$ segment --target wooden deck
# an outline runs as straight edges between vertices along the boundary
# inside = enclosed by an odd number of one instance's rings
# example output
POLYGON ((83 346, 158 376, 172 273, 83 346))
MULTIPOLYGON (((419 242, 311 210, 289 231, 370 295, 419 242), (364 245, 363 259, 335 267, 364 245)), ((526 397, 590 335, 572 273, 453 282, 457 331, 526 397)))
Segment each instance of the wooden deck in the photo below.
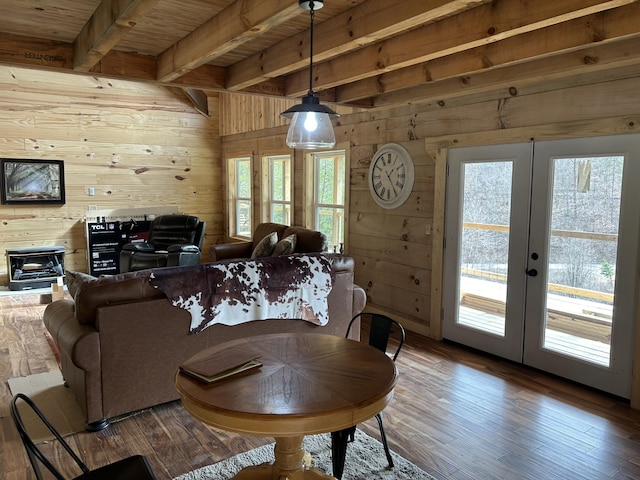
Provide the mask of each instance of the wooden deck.
MULTIPOLYGON (((612 323, 612 306, 591 301, 564 297, 558 295, 550 294, 548 298, 546 326, 545 331, 544 348, 592 363, 605 366, 609 366, 612 323)), ((461 291, 459 323, 495 335, 504 335, 506 286, 500 284, 475 280, 470 281, 465 277, 461 291)))
MULTIPOLYGON (((544 347, 550 350, 589 362, 605 366, 609 366, 610 344, 597 341, 576 335, 577 334, 554 329, 549 323, 546 331, 544 347)), ((460 305, 459 316, 459 322, 463 325, 480 330, 487 333, 500 336, 504 336, 504 317, 460 305)))

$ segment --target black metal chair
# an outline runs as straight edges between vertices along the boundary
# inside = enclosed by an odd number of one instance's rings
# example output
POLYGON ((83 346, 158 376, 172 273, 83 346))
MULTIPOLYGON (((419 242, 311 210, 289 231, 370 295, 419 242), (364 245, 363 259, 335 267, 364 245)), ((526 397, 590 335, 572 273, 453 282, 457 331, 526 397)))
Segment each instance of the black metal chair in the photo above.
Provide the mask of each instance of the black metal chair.
POLYGON ((173 214, 158 216, 151 223, 148 241, 128 243, 122 246, 119 257, 119 273, 153 268, 174 266, 195 265, 199 264, 206 226, 206 222, 201 221, 195 216, 173 214))
POLYGON ((27 395, 19 393, 13 397, 10 408, 12 417, 35 473, 37 479, 42 480, 43 478, 40 468, 40 463, 50 471, 57 480, 65 480, 65 478, 55 466, 46 458, 28 435, 17 406, 18 400, 22 400, 31 408, 73 459, 83 473, 73 479, 92 480, 152 480, 156 479, 145 457, 141 455, 135 455, 98 468, 93 470, 89 469, 67 443, 34 403, 27 395))
MULTIPOLYGON (((392 358, 395 362, 405 341, 406 335, 405 331, 400 323, 382 314, 361 312, 361 313, 353 317, 348 326, 347 331, 345 336, 348 338, 353 324, 358 319, 364 317, 371 317, 368 344, 384 352, 392 358), (397 337, 397 342, 394 348, 389 348, 389 340, 393 337, 397 337)), ((346 448, 347 440, 353 443, 355 435, 356 425, 347 429, 336 432, 332 432, 332 458, 333 476, 339 480, 342 476, 346 454, 346 448)), ((379 426, 381 438, 387 460, 390 468, 393 468, 394 464, 388 444, 383 424, 382 413, 380 412, 375 416, 379 426)))

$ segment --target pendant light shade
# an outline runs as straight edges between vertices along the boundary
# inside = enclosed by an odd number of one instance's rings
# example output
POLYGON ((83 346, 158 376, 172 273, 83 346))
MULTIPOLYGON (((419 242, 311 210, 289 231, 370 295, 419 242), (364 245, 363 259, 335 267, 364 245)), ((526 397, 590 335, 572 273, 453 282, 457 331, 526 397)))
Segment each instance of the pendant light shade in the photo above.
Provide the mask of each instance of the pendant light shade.
POLYGON ((302 99, 302 104, 296 105, 290 108, 281 114, 283 117, 292 119, 288 132, 286 142, 289 147, 303 149, 314 149, 331 148, 336 144, 335 136, 331 119, 339 116, 329 108, 319 103, 319 99, 311 92, 302 99))
POLYGON ((301 149, 313 149, 332 148, 336 142, 333 127, 331 120, 340 116, 329 108, 320 104, 319 99, 314 94, 312 87, 313 50, 313 35, 314 11, 323 7, 323 1, 315 0, 299 0, 300 7, 310 11, 311 18, 310 41, 309 93, 301 99, 303 103, 293 106, 280 115, 292 120, 288 131, 286 142, 289 147, 301 149))

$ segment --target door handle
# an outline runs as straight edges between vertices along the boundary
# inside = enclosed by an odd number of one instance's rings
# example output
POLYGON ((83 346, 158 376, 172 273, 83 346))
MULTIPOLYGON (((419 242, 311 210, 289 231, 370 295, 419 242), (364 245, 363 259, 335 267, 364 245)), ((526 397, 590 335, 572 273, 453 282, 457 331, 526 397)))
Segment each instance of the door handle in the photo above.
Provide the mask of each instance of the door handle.
POLYGON ((536 269, 527 269, 526 272, 527 275, 533 277, 537 276, 538 273, 536 269))

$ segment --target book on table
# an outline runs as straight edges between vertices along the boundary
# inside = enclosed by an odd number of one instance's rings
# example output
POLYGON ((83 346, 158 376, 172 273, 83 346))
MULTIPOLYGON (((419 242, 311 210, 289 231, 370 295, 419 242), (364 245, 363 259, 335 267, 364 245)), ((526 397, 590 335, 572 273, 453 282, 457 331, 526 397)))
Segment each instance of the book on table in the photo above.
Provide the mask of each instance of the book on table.
POLYGON ((243 351, 234 351, 232 350, 223 352, 194 361, 187 361, 179 366, 180 371, 184 373, 192 376, 206 383, 212 383, 259 367, 263 364, 258 360, 259 356, 243 351))

